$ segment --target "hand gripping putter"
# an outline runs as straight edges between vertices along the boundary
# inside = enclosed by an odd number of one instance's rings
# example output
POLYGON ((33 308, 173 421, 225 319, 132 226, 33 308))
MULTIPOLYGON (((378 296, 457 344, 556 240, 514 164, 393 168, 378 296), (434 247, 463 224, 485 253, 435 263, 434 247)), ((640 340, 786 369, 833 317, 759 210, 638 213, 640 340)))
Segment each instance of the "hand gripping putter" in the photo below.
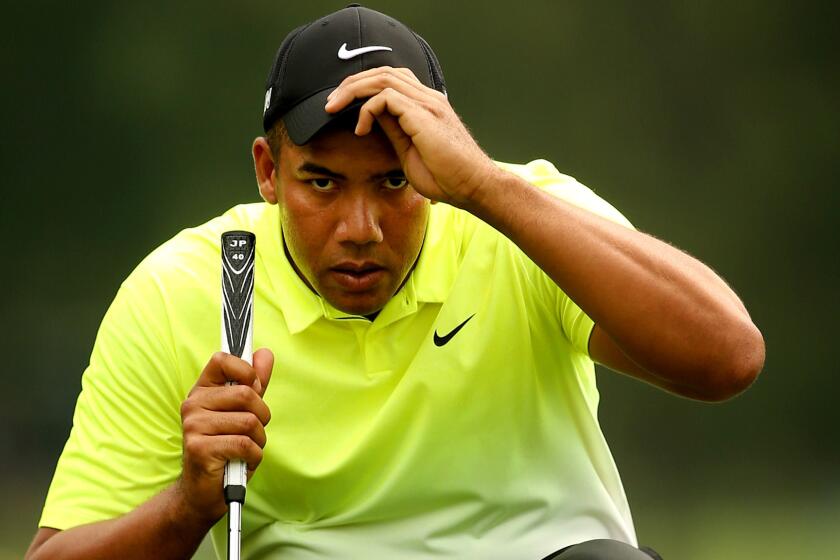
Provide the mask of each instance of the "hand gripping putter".
MULTIPOLYGON (((222 351, 238 357, 252 365, 253 294, 254 287, 255 234, 244 231, 228 231, 221 235, 222 286, 221 325, 221 347, 222 351)), ((225 465, 224 480, 224 498, 229 507, 228 522, 228 560, 240 560, 241 518, 246 490, 247 467, 243 460, 231 460, 225 465)))

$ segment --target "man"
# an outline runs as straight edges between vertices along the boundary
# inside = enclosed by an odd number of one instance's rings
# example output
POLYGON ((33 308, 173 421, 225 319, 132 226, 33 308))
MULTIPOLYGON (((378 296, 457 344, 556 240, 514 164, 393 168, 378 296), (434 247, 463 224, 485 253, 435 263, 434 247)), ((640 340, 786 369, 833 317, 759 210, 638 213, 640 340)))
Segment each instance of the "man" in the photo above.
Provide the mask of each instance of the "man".
POLYGON ((225 538, 222 474, 226 460, 245 459, 251 474, 243 522, 244 557, 323 558, 649 559, 639 548, 621 482, 597 423, 593 360, 674 393, 702 400, 724 400, 748 387, 763 366, 764 341, 737 296, 705 265, 668 245, 634 230, 614 208, 543 160, 520 166, 492 162, 476 143, 447 102, 442 72, 429 45, 391 17, 353 5, 292 32, 280 47, 266 87, 263 136, 252 144, 257 180, 265 204, 243 205, 208 223, 181 233, 148 256, 125 282, 103 321, 83 385, 70 438, 59 463, 29 558, 188 558, 211 527, 217 547, 225 538), (253 365, 213 351, 218 340, 219 234, 236 228, 256 232, 255 346, 253 365))

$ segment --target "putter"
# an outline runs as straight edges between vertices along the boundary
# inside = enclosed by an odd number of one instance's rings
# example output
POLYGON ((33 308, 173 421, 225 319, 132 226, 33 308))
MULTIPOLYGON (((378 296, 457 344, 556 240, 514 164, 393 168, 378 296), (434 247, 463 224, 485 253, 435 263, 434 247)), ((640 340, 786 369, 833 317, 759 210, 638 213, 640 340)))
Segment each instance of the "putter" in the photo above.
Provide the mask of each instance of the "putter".
MULTIPOLYGON (((221 326, 221 349, 252 364, 253 295, 254 287, 255 234, 244 231, 228 231, 221 235, 222 285, 221 326)), ((224 475, 224 498, 229 507, 227 560, 240 560, 241 536, 241 519, 246 490, 247 468, 243 460, 233 460, 226 463, 224 475)))

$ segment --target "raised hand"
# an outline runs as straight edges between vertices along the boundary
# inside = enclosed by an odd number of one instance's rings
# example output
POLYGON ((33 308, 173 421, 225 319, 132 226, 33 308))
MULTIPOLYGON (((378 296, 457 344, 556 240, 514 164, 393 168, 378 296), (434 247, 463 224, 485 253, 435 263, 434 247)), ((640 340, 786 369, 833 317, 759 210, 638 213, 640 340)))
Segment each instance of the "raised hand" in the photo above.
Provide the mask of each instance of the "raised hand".
POLYGON ((368 134, 372 129, 374 122, 378 123, 393 145, 409 181, 418 192, 429 199, 466 207, 480 195, 480 189, 500 170, 483 151, 470 134, 443 94, 422 84, 409 69, 402 68, 381 67, 362 72, 346 78, 330 95, 324 110, 331 113, 339 112, 357 99, 368 99, 360 108, 359 118, 355 131, 358 136, 368 134))

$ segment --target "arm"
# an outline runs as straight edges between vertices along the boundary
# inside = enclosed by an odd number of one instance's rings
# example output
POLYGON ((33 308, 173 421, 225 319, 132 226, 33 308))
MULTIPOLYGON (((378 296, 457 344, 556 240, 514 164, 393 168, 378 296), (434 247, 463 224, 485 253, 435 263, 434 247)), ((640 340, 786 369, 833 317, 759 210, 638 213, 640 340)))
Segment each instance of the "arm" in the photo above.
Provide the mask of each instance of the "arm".
POLYGON ((433 200, 447 202, 471 212, 511 239, 598 324, 589 343, 592 359, 683 396, 707 400, 721 400, 732 396, 750 385, 764 364, 764 341, 738 298, 712 270, 690 256, 650 236, 625 228, 545 193, 516 176, 499 169, 473 140, 443 95, 422 85, 405 69, 378 68, 349 77, 331 94, 325 110, 337 113, 355 99, 370 97, 361 108, 356 134, 368 134, 376 121, 391 141, 415 190, 433 200))
POLYGON ((598 362, 683 396, 707 400, 721 400, 732 396, 749 386, 762 367, 764 356, 763 339, 737 296, 713 271, 692 257, 657 239, 614 223, 570 204, 532 186, 516 176, 499 171, 484 182, 466 207, 512 240, 564 290, 596 323, 590 342, 590 355, 598 362))
POLYGON ((39 529, 26 555, 26 560, 88 558, 187 558, 191 557, 215 521, 203 512, 191 511, 183 498, 179 485, 175 483, 156 496, 129 513, 118 518, 80 526, 64 531, 43 527, 39 529))
POLYGON ((223 498, 222 483, 225 462, 233 458, 246 460, 250 475, 260 462, 266 439, 264 428, 270 418, 270 413, 262 398, 269 381, 273 364, 273 354, 264 348, 253 354, 254 366, 227 354, 217 353, 210 360, 181 408, 183 435, 183 470, 178 480, 163 491, 128 513, 117 518, 78 526, 64 531, 43 527, 39 529, 26 555, 27 560, 121 558, 130 560, 150 558, 173 559, 191 557, 207 532, 228 510, 223 498), (236 386, 225 386, 228 380, 238 381, 236 386))

